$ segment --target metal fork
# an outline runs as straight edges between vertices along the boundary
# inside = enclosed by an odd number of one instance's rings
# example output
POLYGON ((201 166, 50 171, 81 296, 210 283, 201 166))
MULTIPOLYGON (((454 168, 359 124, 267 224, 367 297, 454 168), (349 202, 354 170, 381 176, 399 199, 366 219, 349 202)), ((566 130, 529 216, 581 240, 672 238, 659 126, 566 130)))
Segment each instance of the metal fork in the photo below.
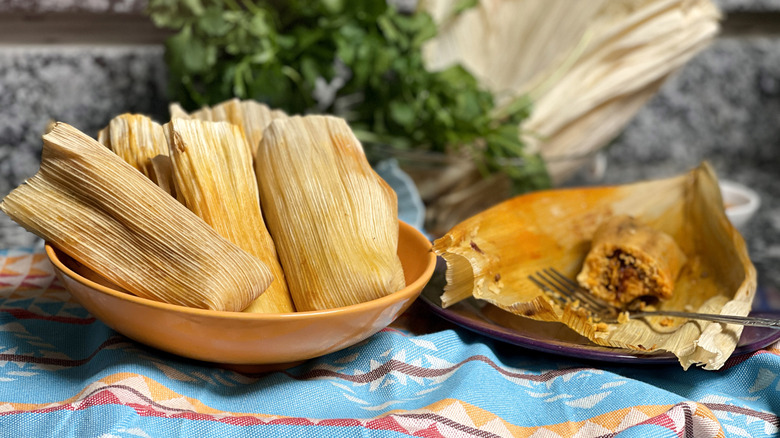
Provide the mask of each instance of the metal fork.
MULTIPOLYGON (((572 280, 553 268, 547 268, 532 274, 528 278, 551 297, 563 305, 577 301, 581 306, 606 322, 616 321, 618 315, 621 311, 605 301, 591 294, 572 280)), ((668 310, 646 311, 632 311, 628 310, 628 318, 639 318, 647 316, 667 316, 749 326, 767 327, 780 329, 780 320, 767 318, 685 312, 668 310)))

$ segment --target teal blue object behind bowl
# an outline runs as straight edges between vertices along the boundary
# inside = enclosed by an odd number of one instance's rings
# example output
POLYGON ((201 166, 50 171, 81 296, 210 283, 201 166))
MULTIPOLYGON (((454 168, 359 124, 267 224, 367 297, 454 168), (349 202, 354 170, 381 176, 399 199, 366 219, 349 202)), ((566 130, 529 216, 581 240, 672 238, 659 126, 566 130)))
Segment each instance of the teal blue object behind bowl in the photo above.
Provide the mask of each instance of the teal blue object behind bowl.
POLYGON ((398 198, 398 211, 399 219, 409 224, 430 238, 424 227, 425 207, 422 201, 416 186, 411 177, 400 168, 396 159, 390 158, 378 162, 374 167, 375 171, 395 190, 398 198))

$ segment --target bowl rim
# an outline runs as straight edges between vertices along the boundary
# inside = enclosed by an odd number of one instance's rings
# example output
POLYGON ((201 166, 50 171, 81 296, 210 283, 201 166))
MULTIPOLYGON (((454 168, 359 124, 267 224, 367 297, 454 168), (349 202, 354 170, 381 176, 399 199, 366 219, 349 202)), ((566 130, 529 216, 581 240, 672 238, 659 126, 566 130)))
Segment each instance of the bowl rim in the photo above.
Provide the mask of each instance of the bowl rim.
POLYGON ((75 272, 64 264, 59 258, 60 249, 54 247, 49 241, 45 242, 45 251, 52 264, 65 275, 71 279, 87 287, 115 298, 148 307, 196 316, 229 319, 262 321, 281 320, 291 320, 315 318, 326 318, 335 314, 361 312, 376 308, 384 308, 397 301, 420 292, 432 275, 436 264, 437 255, 433 252, 431 242, 418 230, 403 221, 399 221, 399 231, 404 228, 409 232, 414 240, 428 242, 428 260, 424 270, 412 283, 408 284, 402 289, 382 297, 361 303, 330 309, 284 313, 255 313, 224 311, 194 308, 161 302, 141 297, 107 287, 86 278, 75 272))

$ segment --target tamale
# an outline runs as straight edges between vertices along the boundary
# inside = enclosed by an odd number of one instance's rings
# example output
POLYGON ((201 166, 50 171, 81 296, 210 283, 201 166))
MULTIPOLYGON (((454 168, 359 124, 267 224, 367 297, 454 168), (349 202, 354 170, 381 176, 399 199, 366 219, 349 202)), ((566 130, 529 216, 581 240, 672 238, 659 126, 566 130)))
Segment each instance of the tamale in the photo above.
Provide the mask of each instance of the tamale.
POLYGON ((218 310, 240 311, 261 294, 273 280, 268 266, 219 235, 216 231, 134 168, 93 139, 67 124, 58 123, 43 138, 44 142, 41 167, 37 174, 5 197, 0 208, 16 222, 49 242, 90 269, 130 292, 141 297, 189 307, 218 310))
MULTIPOLYGON (((264 130, 272 120, 287 116, 282 110, 273 110, 261 103, 251 100, 241 100, 234 98, 210 107, 204 107, 190 114, 188 117, 208 121, 226 121, 239 126, 243 129, 250 146, 253 158, 255 157, 257 148, 262 139, 264 130)), ((178 117, 184 117, 180 108, 171 108, 171 112, 178 117)))
POLYGON ((156 155, 168 155, 168 145, 161 125, 144 115, 126 113, 112 119, 107 127, 98 132, 98 141, 110 149, 125 161, 140 171, 154 182, 158 181, 151 161, 156 155))
POLYGON ((294 312, 294 307, 287 286, 284 274, 278 259, 274 243, 266 227, 261 210, 257 185, 249 146, 240 127, 226 122, 211 122, 178 118, 173 120, 165 128, 171 133, 170 144, 170 155, 174 185, 178 197, 189 209, 208 223, 221 235, 264 262, 270 269, 275 279, 262 296, 258 297, 245 311, 261 313, 277 313, 294 312))
POLYGON ((579 271, 598 227, 614 216, 629 215, 674 239, 688 260, 677 276, 672 296, 655 305, 661 309, 737 315, 748 315, 756 289, 756 271, 750 259, 743 238, 726 217, 716 176, 709 164, 704 163, 688 173, 669 178, 622 185, 540 191, 515 197, 463 221, 434 243, 434 251, 447 261, 446 280, 442 302, 445 307, 471 297, 485 301, 514 314, 542 321, 560 321, 599 345, 649 352, 662 350, 675 353, 684 369, 695 363, 709 369, 719 369, 734 350, 743 326, 662 317, 649 317, 616 324, 599 322, 573 305, 561 308, 527 277, 545 268, 554 267, 572 280, 579 271))
POLYGON ((577 277, 577 282, 591 293, 621 309, 638 298, 649 302, 671 298, 677 275, 688 259, 670 235, 647 225, 628 215, 616 215, 603 222, 595 231, 590 250, 585 258, 582 270, 577 277))
POLYGON ((273 240, 276 244, 296 308, 300 311, 326 309, 355 304, 384 296, 401 289, 405 286, 403 270, 397 255, 398 235, 397 200, 395 192, 376 174, 367 161, 362 146, 343 119, 327 116, 278 118, 269 125, 260 144, 255 162, 263 208, 273 240))
POLYGON ((170 119, 179 118, 190 118, 189 114, 188 114, 180 104, 176 103, 171 103, 169 106, 170 119))

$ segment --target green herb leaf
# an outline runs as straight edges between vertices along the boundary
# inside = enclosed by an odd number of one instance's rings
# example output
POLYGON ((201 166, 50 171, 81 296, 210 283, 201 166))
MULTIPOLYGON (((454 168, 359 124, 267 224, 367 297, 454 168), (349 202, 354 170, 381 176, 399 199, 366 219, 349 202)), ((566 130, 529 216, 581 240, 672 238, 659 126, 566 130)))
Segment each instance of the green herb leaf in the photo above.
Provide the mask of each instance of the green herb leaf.
MULTIPOLYGON (((503 172, 512 178, 518 191, 544 187, 550 183, 541 157, 527 155, 517 127, 531 112, 528 99, 522 96, 496 108, 494 97, 465 68, 457 65, 436 73, 426 70, 422 54, 422 45, 436 35, 436 25, 431 16, 423 12, 401 13, 384 0, 287 0, 283 2, 268 0, 149 0, 147 10, 155 25, 177 31, 166 43, 166 60, 171 78, 171 95, 190 109, 236 97, 257 99, 293 114, 326 111, 345 118, 361 140, 368 146, 380 143, 398 149, 468 152, 484 172, 503 172), (331 81, 338 75, 341 81, 334 100, 328 108, 320 108, 312 94, 319 79, 331 81)), ((477 0, 457 0, 453 14, 459 14, 477 5, 477 0)))
POLYGON ((207 35, 215 37, 224 35, 229 31, 232 26, 230 22, 226 20, 222 11, 218 8, 211 7, 204 11, 204 12, 198 19, 198 25, 207 35))

